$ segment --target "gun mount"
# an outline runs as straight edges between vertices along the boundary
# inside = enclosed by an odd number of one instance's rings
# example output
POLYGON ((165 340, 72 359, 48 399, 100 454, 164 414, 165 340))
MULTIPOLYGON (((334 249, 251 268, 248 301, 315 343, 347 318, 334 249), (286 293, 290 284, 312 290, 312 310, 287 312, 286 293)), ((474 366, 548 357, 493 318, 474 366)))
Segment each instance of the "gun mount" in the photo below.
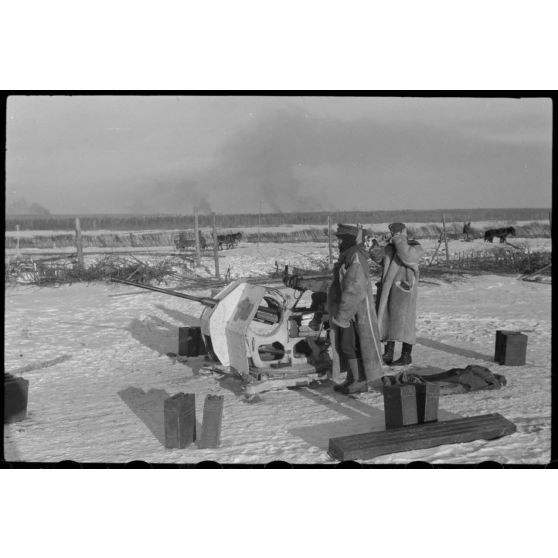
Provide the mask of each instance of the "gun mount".
POLYGON ((238 280, 228 285, 213 297, 200 297, 120 279, 112 279, 112 281, 198 302, 204 306, 200 318, 202 338, 209 355, 215 362, 219 371, 236 373, 246 381, 246 394, 251 395, 258 392, 285 386, 304 385, 318 379, 331 369, 331 360, 328 353, 327 335, 320 339, 323 328, 304 334, 301 325, 303 317, 314 314, 315 310, 311 308, 297 308, 296 303, 279 290, 238 280))

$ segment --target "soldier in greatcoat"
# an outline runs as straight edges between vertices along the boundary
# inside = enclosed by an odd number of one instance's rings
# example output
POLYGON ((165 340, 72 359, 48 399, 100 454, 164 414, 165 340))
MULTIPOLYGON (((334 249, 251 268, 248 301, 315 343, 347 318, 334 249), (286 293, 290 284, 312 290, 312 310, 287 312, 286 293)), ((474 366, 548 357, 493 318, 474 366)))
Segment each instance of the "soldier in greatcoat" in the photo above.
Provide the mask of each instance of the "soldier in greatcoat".
POLYGON ((339 356, 341 371, 348 371, 345 382, 333 388, 344 393, 358 393, 367 391, 369 383, 373 388, 382 376, 382 362, 380 338, 368 263, 368 254, 362 242, 362 229, 357 226, 339 224, 336 234, 339 247, 339 258, 333 269, 333 280, 328 290, 327 303, 331 327, 334 331, 334 340, 333 349, 339 356))
POLYGON ((389 226, 391 236, 387 244, 383 247, 377 245, 370 250, 369 254, 373 261, 382 265, 382 274, 376 297, 376 305, 381 341, 386 344, 383 359, 385 364, 395 366, 412 364, 412 349, 416 341, 416 307, 419 278, 419 269, 418 264, 423 253, 423 249, 418 241, 408 238, 406 226, 402 223, 394 223, 389 226), (395 342, 402 342, 402 350, 400 358, 394 361, 395 342))

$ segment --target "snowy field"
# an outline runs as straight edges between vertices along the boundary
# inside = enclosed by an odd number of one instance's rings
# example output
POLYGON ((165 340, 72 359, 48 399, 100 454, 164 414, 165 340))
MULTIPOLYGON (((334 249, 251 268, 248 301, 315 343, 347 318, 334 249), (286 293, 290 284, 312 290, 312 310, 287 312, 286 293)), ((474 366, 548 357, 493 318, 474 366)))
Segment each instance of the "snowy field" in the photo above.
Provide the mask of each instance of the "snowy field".
MULTIPOLYGON (((28 419, 4 427, 5 458, 12 461, 41 462, 73 461, 118 463, 139 460, 155 463, 196 463, 207 459, 226 464, 259 464, 277 460, 300 464, 335 464, 327 452, 329 438, 384 429, 383 398, 377 391, 350 397, 335 393, 327 382, 310 387, 266 392, 255 402, 248 402, 240 392, 239 381, 200 370, 204 362, 200 357, 181 362, 166 353, 177 353, 178 326, 197 324, 201 308, 197 303, 116 284, 96 283, 44 288, 20 286, 5 289, 5 369, 29 380, 28 419), (179 392, 196 393, 197 419, 201 423, 205 394, 225 395, 221 448, 200 450, 194 445, 182 450, 163 447, 162 400, 179 392), (40 367, 55 359, 57 364, 40 367)), ((468 464, 491 460, 507 464, 544 464, 550 460, 551 384, 551 285, 520 281, 517 277, 490 275, 465 278, 453 283, 432 280, 420 286, 418 305, 418 343, 413 352, 414 364, 408 369, 424 374, 477 363, 506 376, 508 385, 497 391, 445 395, 440 398, 440 420, 496 412, 517 424, 517 433, 497 440, 473 442, 381 456, 367 463, 403 463, 420 460, 436 463, 468 464), (520 330, 529 336, 526 366, 503 367, 493 362, 496 329, 520 330)), ((274 270, 275 262, 309 268, 328 258, 325 244, 242 244, 237 248, 219 253, 221 273, 229 269, 231 277, 264 274, 274 270)), ((483 243, 452 241, 449 246, 459 250, 483 243)), ((529 239, 532 244, 551 250, 550 239, 529 239)), ((200 274, 211 274, 212 260, 206 257, 200 274)), ((190 291, 197 295, 209 295, 209 291, 190 291)), ((424 242, 428 252, 437 244, 424 242)))
MULTIPOLYGON (((494 220, 476 221, 472 224, 473 230, 480 231, 489 228, 495 228, 511 226, 526 226, 535 223, 540 223, 549 224, 546 220, 530 219, 532 220, 494 220)), ((274 226, 267 226, 263 225, 258 229, 262 232, 281 232, 298 231, 310 229, 315 229, 322 230, 326 228, 326 224, 311 224, 303 223, 301 224, 286 224, 274 226)), ((52 236, 73 234, 73 231, 63 230, 25 230, 15 231, 5 231, 5 236, 10 237, 30 238, 36 236, 40 236, 45 237, 52 236)), ((115 234, 124 235, 138 233, 137 229, 124 230, 96 229, 93 231, 82 231, 83 235, 94 234, 92 235, 115 234)), ((366 228, 370 228, 374 231, 387 231, 389 223, 361 223, 366 228)), ((249 233, 254 233, 257 229, 254 227, 225 227, 222 231, 227 231, 249 233)), ((441 227, 441 223, 407 222, 406 225, 410 228, 417 228, 427 225, 435 225, 441 227)), ((455 222, 451 221, 446 223, 447 228, 462 230, 463 222, 455 222)), ((160 229, 142 229, 141 232, 145 234, 155 234, 163 231, 160 229)), ((202 230, 210 230, 203 227, 202 230)), ((332 224, 335 229, 336 223, 332 224)))
MULTIPOLYGON (((267 275, 276 269, 275 261, 281 270, 285 264, 306 269, 320 269, 328 265, 328 250, 327 243, 309 242, 280 243, 253 243, 241 242, 236 249, 219 251, 221 276, 228 274, 230 278, 263 275, 267 275)), ((449 240, 448 245, 449 256, 485 253, 506 251, 552 252, 552 242, 550 238, 510 238, 511 244, 489 243, 479 239, 467 242, 463 240, 449 240)), ((155 246, 153 247, 124 247, 108 248, 88 247, 83 249, 85 265, 91 265, 105 256, 123 256, 131 253, 144 262, 150 262, 153 256, 159 262, 161 257, 172 256, 185 263, 179 252, 167 246, 155 246)), ((5 259, 6 263, 16 260, 17 255, 39 259, 62 254, 75 255, 75 246, 55 249, 36 248, 14 249, 5 249, 5 259)), ((439 248, 437 239, 421 239, 420 242, 424 249, 422 263, 429 263, 438 248, 435 262, 445 263, 445 246, 443 242, 439 248)), ((196 274, 201 277, 209 277, 214 276, 213 250, 209 249, 204 252, 201 267, 196 270, 196 274)), ((332 257, 336 257, 334 248, 332 257)), ((187 258, 192 259, 191 252, 187 258)))

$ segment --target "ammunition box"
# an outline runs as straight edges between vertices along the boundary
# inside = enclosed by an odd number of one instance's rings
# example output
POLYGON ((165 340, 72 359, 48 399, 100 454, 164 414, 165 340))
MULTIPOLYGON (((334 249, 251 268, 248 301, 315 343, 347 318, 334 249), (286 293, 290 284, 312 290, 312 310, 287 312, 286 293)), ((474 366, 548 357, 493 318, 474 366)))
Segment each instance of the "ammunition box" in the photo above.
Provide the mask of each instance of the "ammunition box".
POLYGON ((418 422, 419 424, 438 421, 439 396, 440 390, 438 384, 426 382, 428 383, 415 385, 416 391, 417 414, 418 422))
POLYGON ((181 356, 195 357, 196 356, 205 355, 206 351, 200 327, 190 326, 186 327, 179 327, 179 340, 178 355, 181 356))
POLYGON ((514 331, 496 330, 495 355, 494 360, 501 365, 514 366, 518 366, 525 365, 526 359, 526 352, 528 336, 520 332, 514 331))
POLYGON ((23 420, 27 417, 28 389, 29 381, 23 378, 13 376, 7 373, 4 379, 4 423, 8 423, 17 422, 23 420))
POLYGON ((402 385, 384 386, 383 391, 386 429, 395 428, 410 425, 417 424, 418 420, 417 411, 417 402, 416 389, 413 383, 408 385, 402 385))
POLYGON ((189 394, 179 393, 163 401, 164 403, 165 447, 170 449, 175 448, 183 449, 195 441, 196 435, 195 394, 189 394))
POLYGON ((218 448, 220 444, 220 439, 222 419, 224 396, 207 394, 204 404, 201 438, 198 444, 200 449, 211 448, 218 448))

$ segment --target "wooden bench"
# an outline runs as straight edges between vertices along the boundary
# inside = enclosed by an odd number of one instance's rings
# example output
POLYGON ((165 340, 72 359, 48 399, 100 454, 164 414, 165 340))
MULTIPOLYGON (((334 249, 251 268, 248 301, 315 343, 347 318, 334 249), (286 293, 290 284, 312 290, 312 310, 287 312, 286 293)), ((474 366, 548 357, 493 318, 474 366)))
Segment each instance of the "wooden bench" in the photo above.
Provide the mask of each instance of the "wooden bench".
POLYGON ((516 426, 498 413, 468 417, 446 421, 405 426, 382 431, 333 438, 329 439, 329 452, 331 456, 342 461, 364 459, 370 459, 381 455, 427 448, 448 444, 464 443, 480 439, 489 440, 511 434, 516 431, 516 426))

